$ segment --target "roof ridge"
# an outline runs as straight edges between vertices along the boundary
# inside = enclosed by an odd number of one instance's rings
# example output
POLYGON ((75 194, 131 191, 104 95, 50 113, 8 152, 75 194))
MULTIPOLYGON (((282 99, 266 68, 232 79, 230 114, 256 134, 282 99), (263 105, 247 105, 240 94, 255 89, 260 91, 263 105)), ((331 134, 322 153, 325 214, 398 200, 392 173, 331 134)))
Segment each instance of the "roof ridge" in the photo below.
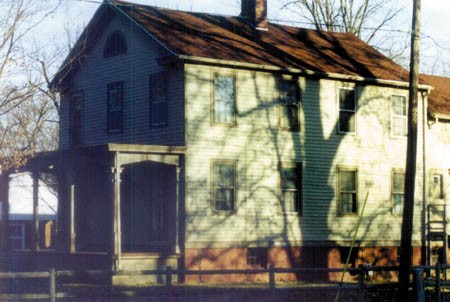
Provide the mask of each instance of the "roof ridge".
POLYGON ((170 11, 187 13, 192 14, 202 14, 206 15, 224 17, 241 18, 240 14, 239 16, 234 15, 217 13, 205 12, 196 11, 192 11, 180 9, 175 9, 167 7, 164 7, 156 5, 152 5, 137 3, 133 3, 128 1, 116 0, 105 0, 108 1, 117 2, 116 4, 123 6, 137 6, 146 8, 150 8, 159 10, 163 10, 170 11))

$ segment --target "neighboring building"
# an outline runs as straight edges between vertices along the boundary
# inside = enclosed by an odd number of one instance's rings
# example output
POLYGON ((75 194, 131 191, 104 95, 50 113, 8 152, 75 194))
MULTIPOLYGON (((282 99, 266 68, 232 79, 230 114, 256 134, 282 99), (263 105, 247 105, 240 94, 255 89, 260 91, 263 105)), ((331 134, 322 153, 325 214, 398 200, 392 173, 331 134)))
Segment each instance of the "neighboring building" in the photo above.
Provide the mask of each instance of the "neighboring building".
MULTIPOLYGON (((32 234, 32 227, 33 219, 32 214, 10 214, 9 219, 9 232, 10 248, 13 250, 31 250, 32 234)), ((53 247, 52 244, 53 244, 52 239, 54 235, 56 219, 56 215, 39 215, 39 222, 40 240, 39 244, 42 249, 48 249, 53 247)))
MULTIPOLYGON (((33 190, 32 176, 27 173, 9 174, 9 194, 8 198, 9 202, 8 219, 9 223, 8 228, 8 233, 9 247, 13 250, 31 250, 32 239, 33 235, 33 204, 32 200, 33 190)), ((57 213, 57 199, 56 192, 52 191, 49 184, 40 180, 39 183, 40 188, 38 205, 39 209, 38 222, 39 220, 39 246, 43 249, 48 249, 53 247, 54 233, 55 233, 57 213)), ((0 222, 1 220, 3 210, 0 206, 0 222)))
MULTIPOLYGON (((139 270, 170 266, 194 269, 264 267, 271 263, 276 266, 341 267, 348 253, 359 216, 364 216, 357 237, 358 248, 352 255, 352 263, 396 264, 400 238, 407 137, 408 72, 362 41, 350 34, 323 32, 268 23, 266 0, 242 1, 242 14, 238 17, 176 11, 118 1, 104 1, 55 77, 51 85, 61 93, 60 151, 38 155, 27 167, 34 171, 55 171, 59 177, 58 248, 68 254, 56 253, 52 261, 63 267, 89 267, 139 270)), ((440 201, 447 199, 449 161, 430 161, 429 153, 450 148, 447 133, 436 130, 448 124, 430 125, 441 111, 450 107, 447 101, 428 104, 430 111, 425 110, 432 85, 420 85, 418 154, 413 244, 415 264, 420 261, 421 247, 425 245, 425 211, 428 195, 439 172, 442 189, 440 201)))

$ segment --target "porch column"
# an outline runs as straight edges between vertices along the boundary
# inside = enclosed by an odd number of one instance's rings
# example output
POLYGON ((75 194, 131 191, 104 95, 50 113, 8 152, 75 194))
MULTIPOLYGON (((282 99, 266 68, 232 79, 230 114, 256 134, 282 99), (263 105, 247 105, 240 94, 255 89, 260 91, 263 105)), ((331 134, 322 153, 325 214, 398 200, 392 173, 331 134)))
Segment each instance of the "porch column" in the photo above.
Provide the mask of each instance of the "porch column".
POLYGON ((32 234, 32 251, 39 251, 40 249, 39 223, 39 212, 38 208, 39 194, 39 174, 36 170, 32 172, 33 186, 33 213, 32 234))
POLYGON ((179 241, 180 233, 179 227, 180 223, 179 221, 180 219, 179 215, 180 201, 180 179, 181 167, 177 165, 176 170, 176 207, 175 209, 176 213, 175 218, 176 216, 175 223, 176 232, 175 241, 175 253, 178 254, 180 253, 180 243, 179 245, 180 239, 179 241))
POLYGON ((1 237, 0 247, 3 251, 7 251, 9 248, 9 238, 8 234, 9 216, 9 173, 0 170, 0 197, 2 210, 1 237))
POLYGON ((69 243, 67 248, 70 253, 76 253, 76 240, 75 217, 75 201, 76 187, 74 181, 73 170, 69 171, 67 178, 68 178, 67 186, 68 184, 68 233, 67 231, 68 238, 67 242, 69 243))
POLYGON ((122 171, 119 159, 120 154, 116 151, 114 158, 114 167, 112 168, 113 178, 113 238, 112 242, 113 260, 113 270, 120 270, 121 246, 121 213, 120 186, 121 178, 120 176, 122 171))

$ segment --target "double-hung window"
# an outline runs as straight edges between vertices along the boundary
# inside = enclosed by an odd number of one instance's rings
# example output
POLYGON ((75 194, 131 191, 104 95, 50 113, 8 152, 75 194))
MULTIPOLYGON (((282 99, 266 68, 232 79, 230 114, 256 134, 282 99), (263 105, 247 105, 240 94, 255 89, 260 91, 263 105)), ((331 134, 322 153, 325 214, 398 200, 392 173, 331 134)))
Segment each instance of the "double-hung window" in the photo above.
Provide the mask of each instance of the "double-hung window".
POLYGON ((225 124, 234 125, 236 122, 236 97, 235 76, 216 74, 215 73, 213 83, 213 123, 218 124, 225 124))
POLYGON ((343 215, 348 214, 357 214, 357 170, 352 168, 338 168, 338 203, 339 213, 343 215))
POLYGON ((443 176, 444 175, 440 174, 435 173, 437 174, 432 174, 431 181, 430 192, 430 196, 432 200, 436 200, 443 199, 443 176))
POLYGON ((150 80, 149 85, 150 89, 150 93, 149 100, 150 98, 149 107, 150 112, 149 115, 150 123, 150 127, 154 128, 167 126, 168 119, 167 100, 167 72, 161 72, 154 74, 150 75, 150 80))
POLYGON ((403 137, 407 136, 407 108, 406 97, 404 96, 393 95, 391 98, 391 135, 398 137, 403 137))
POLYGON ((81 141, 82 114, 83 98, 83 93, 77 93, 72 96, 70 102, 70 139, 71 145, 72 147, 80 145, 81 141))
POLYGON ((232 161, 214 160, 212 166, 212 195, 214 210, 221 212, 230 212, 234 211, 235 207, 236 191, 236 161, 232 161))
POLYGON ((279 83, 280 89, 279 112, 279 126, 281 129, 292 130, 299 130, 299 111, 301 94, 299 86, 297 80, 293 79, 289 80, 281 79, 279 83))
POLYGON ((339 91, 339 116, 338 133, 354 133, 356 128, 356 122, 355 118, 356 112, 356 108, 355 89, 341 88, 339 91))
POLYGON ((302 179, 302 171, 301 164, 297 164, 281 164, 280 171, 280 189, 281 193, 280 200, 281 212, 286 213, 301 213, 301 201, 302 189, 301 185, 302 179))
POLYGON ((394 170, 392 173, 392 210, 393 214, 401 215, 403 212, 405 191, 404 193, 405 185, 405 173, 401 171, 394 170))
POLYGON ((122 122, 123 116, 123 82, 115 82, 107 85, 107 128, 109 133, 120 132, 122 131, 123 121, 122 122))
POLYGON ((22 223, 11 223, 9 226, 9 236, 11 248, 15 250, 21 250, 25 249, 26 242, 25 241, 25 225, 22 223))

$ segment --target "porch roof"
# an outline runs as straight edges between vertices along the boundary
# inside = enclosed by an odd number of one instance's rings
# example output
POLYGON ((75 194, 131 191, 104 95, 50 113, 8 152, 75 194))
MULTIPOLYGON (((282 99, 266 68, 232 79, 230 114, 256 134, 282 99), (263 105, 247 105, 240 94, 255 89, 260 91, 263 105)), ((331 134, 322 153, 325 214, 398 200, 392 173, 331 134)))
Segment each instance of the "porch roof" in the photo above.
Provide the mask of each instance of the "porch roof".
POLYGON ((34 157, 30 158, 25 165, 14 169, 15 172, 22 171, 27 171, 50 172, 60 168, 67 167, 68 164, 73 163, 73 159, 82 156, 86 156, 98 154, 112 154, 116 153, 139 154, 171 155, 183 155, 186 151, 186 147, 182 146, 150 145, 126 144, 109 143, 100 145, 63 150, 59 150, 37 153, 34 157))

